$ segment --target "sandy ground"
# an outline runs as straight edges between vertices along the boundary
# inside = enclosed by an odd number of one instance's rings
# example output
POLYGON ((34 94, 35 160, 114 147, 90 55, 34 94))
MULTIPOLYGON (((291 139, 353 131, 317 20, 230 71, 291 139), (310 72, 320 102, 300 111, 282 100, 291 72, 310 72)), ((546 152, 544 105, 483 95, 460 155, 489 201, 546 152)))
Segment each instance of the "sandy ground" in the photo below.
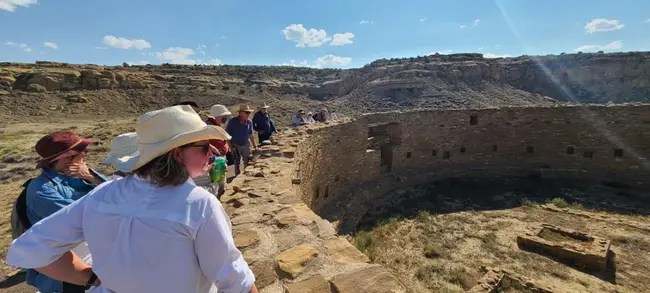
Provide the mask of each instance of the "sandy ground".
MULTIPOLYGON (((503 268, 525 276, 542 285, 554 288, 554 292, 650 292, 650 218, 647 212, 647 194, 626 191, 631 201, 636 202, 635 197, 645 198, 645 204, 638 204, 636 215, 623 214, 612 210, 596 211, 587 208, 578 202, 564 201, 550 197, 555 182, 536 182, 546 187, 538 187, 537 191, 522 189, 522 182, 508 182, 503 178, 499 178, 501 188, 486 188, 483 184, 495 186, 495 182, 478 183, 474 188, 468 186, 477 183, 467 182, 455 182, 455 188, 448 189, 441 185, 405 190, 401 194, 408 194, 410 198, 401 202, 399 208, 385 206, 384 212, 373 213, 351 240, 375 262, 380 263, 391 269, 412 292, 464 292, 476 284, 481 275, 480 266, 503 268), (520 249, 516 242, 517 236, 542 224, 549 224, 579 231, 611 240, 614 265, 603 271, 594 271, 567 264, 538 253, 520 249), (548 210, 551 201, 566 208, 566 210, 548 210)), ((582 198, 585 191, 598 199, 612 193, 611 187, 591 186, 582 189, 566 186, 556 191, 555 195, 567 198, 582 198)))

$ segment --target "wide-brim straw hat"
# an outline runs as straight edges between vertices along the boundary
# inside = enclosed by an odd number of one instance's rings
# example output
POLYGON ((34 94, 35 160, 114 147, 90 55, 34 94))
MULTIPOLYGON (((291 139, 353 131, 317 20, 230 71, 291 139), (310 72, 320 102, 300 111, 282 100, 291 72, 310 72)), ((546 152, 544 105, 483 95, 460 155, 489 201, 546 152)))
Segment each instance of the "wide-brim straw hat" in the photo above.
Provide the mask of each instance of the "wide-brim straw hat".
POLYGON ((247 105, 240 105, 240 107, 238 111, 239 112, 246 112, 251 113, 254 111, 247 105))
POLYGON ((210 110, 210 115, 213 117, 225 116, 232 115, 232 114, 224 105, 216 104, 217 105, 213 105, 210 110))
POLYGON ((130 172, 134 165, 139 154, 139 149, 137 137, 137 132, 130 132, 116 136, 111 142, 111 148, 108 157, 104 159, 103 163, 115 166, 119 171, 126 172, 130 172))
POLYGON ((81 138, 72 131, 61 131, 49 134, 41 138, 37 143, 35 147, 36 152, 42 157, 37 162, 36 168, 42 168, 55 161, 70 157, 75 156, 85 151, 85 150, 90 144, 95 142, 94 140, 81 138))
POLYGON ((231 136, 221 127, 216 127, 206 124, 194 110, 191 106, 183 105, 181 106, 175 106, 149 112, 141 116, 138 120, 135 127, 138 139, 139 153, 134 159, 135 161, 131 170, 136 170, 158 157, 178 147, 199 141, 214 139, 230 140, 231 136))
POLYGON ((268 109, 270 106, 268 104, 264 103, 263 102, 260 106, 261 109, 268 109))

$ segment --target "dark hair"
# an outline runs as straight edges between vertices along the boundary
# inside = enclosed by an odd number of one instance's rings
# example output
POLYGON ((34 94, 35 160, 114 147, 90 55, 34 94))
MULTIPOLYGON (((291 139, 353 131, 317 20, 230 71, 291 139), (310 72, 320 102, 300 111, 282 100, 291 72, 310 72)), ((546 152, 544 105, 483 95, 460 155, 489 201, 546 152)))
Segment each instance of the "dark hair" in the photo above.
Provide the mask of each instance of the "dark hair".
POLYGON ((143 178, 147 179, 155 185, 160 187, 171 186, 177 186, 186 182, 189 176, 184 166, 175 160, 173 156, 174 149, 162 155, 157 157, 136 170, 133 173, 143 178))

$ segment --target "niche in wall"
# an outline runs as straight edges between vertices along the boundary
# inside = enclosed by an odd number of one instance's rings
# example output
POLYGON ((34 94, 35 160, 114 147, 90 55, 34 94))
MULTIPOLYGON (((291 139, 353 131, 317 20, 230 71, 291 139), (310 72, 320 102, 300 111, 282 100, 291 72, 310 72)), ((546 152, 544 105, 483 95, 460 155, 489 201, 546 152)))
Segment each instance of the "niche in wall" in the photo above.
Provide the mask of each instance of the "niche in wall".
POLYGON ((586 158, 593 158, 593 151, 586 151, 583 153, 583 157, 586 158))
POLYGON ((615 149, 614 152, 614 157, 619 158, 623 157, 623 150, 621 149, 615 149))
POLYGON ((470 115, 470 117, 469 124, 472 125, 478 125, 478 115, 476 114, 472 114, 474 115, 470 115))
POLYGON ((566 154, 572 155, 576 152, 575 151, 574 147, 567 147, 566 152, 566 154))
POLYGON ((412 154, 411 152, 407 152, 406 154, 406 158, 411 158, 412 154))
POLYGON ((433 149, 435 150, 432 150, 432 156, 437 156, 437 150, 433 149))
POLYGON ((451 152, 449 151, 444 151, 443 154, 443 159, 445 160, 449 160, 451 156, 451 152))
POLYGON ((530 154, 534 152, 534 148, 531 146, 527 146, 526 150, 527 151, 525 152, 530 154))
POLYGON ((493 145, 492 147, 492 151, 495 152, 499 151, 498 150, 498 146, 497 145, 493 145))
POLYGON ((461 155, 462 154, 466 152, 466 147, 461 147, 460 150, 461 155))

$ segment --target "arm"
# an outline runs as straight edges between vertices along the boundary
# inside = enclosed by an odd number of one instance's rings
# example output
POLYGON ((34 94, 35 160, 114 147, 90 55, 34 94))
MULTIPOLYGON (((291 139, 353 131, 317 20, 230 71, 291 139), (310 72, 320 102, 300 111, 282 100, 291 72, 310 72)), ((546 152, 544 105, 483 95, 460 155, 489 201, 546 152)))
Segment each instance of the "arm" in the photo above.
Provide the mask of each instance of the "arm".
MULTIPOLYGON (((47 266, 35 269, 39 272, 53 279, 77 285, 86 285, 92 274, 92 267, 87 264, 75 254, 69 251, 65 253, 57 260, 47 266)), ((98 287, 101 283, 98 278, 93 285, 98 287)))
POLYGON ((49 183, 47 183, 40 186, 34 191, 33 191, 28 188, 28 206, 38 217, 43 219, 68 206, 75 201, 72 199, 63 197, 56 188, 49 183), (29 193, 34 192, 33 194, 29 193))
POLYGON ((249 139, 252 147, 256 148, 255 139, 254 140, 253 130, 252 121, 249 126, 249 139))
POLYGON ((272 119, 269 120, 271 128, 270 130, 271 132, 272 133, 276 132, 276 129, 272 119))
POLYGON ((242 256, 240 251, 235 247, 229 221, 223 208, 216 198, 210 198, 206 213, 208 214, 206 221, 200 226, 196 233, 195 242, 195 250, 200 267, 204 275, 209 279, 215 282, 220 291, 225 293, 258 292, 254 284, 255 278, 242 256))
POLYGON ((253 124, 253 128, 255 131, 259 131, 259 115, 258 113, 260 112, 256 112, 254 115, 252 120, 253 124))
MULTIPOLYGON (((75 267, 75 271, 82 271, 87 268, 71 255, 65 254, 84 241, 84 237, 82 228, 83 214, 87 197, 83 198, 61 209, 35 224, 27 231, 13 242, 11 246, 8 248, 6 260, 8 264, 24 268, 42 268, 44 273, 51 275, 52 271, 63 274, 70 272, 64 272, 75 267)), ((78 272, 71 275, 71 282, 83 275, 85 278, 85 273, 78 272)), ((87 279, 83 280, 84 284, 87 279)))

